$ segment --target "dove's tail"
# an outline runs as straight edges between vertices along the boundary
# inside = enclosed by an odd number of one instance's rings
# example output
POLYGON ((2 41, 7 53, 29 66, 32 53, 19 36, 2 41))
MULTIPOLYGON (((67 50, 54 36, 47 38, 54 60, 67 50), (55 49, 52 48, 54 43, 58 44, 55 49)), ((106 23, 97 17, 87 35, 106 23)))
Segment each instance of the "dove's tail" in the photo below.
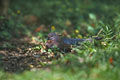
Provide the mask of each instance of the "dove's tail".
POLYGON ((97 40, 101 40, 103 38, 99 37, 97 37, 93 38, 83 39, 77 39, 65 38, 63 40, 64 43, 71 45, 79 44, 79 43, 87 41, 93 42, 94 39, 97 40))

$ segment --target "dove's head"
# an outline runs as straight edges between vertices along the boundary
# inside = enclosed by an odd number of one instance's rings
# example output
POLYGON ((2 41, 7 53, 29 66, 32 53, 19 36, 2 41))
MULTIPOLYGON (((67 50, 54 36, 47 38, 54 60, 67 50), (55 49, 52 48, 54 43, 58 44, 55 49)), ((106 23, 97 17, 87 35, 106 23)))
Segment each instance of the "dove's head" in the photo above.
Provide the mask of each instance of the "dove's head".
POLYGON ((55 33, 49 33, 48 36, 48 40, 52 40, 56 41, 60 39, 59 35, 55 33))
POLYGON ((46 43, 46 45, 48 48, 52 48, 55 44, 57 47, 60 40, 60 38, 58 34, 54 33, 49 33, 48 35, 48 39, 46 43))

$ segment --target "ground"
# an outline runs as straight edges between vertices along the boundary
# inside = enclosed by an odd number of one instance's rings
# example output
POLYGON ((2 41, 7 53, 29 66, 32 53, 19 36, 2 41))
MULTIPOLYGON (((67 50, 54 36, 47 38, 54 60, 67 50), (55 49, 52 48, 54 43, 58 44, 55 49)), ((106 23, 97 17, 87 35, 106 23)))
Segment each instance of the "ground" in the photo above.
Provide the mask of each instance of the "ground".
POLYGON ((55 56, 53 53, 53 55, 48 52, 43 52, 39 49, 40 50, 34 50, 33 48, 39 44, 40 45, 44 45, 44 43, 37 42, 39 43, 35 44, 30 37, 24 37, 22 38, 18 38, 7 41, 4 41, 0 42, 0 45, 4 46, 4 48, 1 48, 0 53, 2 57, 1 60, 1 65, 0 63, 1 68, 5 70, 5 71, 12 72, 20 72, 25 70, 29 70, 33 68, 38 68, 36 69, 42 68, 43 65, 47 63, 50 64, 52 59, 56 57, 55 56))

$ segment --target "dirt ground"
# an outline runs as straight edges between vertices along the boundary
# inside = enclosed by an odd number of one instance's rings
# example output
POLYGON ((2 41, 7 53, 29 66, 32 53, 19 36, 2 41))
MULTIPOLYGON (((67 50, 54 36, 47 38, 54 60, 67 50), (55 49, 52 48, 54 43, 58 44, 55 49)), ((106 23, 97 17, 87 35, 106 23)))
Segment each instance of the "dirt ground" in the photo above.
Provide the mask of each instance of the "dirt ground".
POLYGON ((4 70, 4 71, 11 72, 21 72, 25 70, 39 69, 43 67, 43 66, 47 64, 51 64, 53 59, 54 59, 57 57, 53 54, 55 53, 45 52, 44 51, 44 43, 40 42, 36 42, 33 40, 31 39, 33 38, 25 37, 24 38, 20 38, 14 39, 7 41, 2 41, 0 42, 0 46, 3 46, 1 47, 0 48, 0 68, 4 70), (38 45, 42 45, 43 47, 43 48, 36 50, 32 49, 36 46, 38 45))

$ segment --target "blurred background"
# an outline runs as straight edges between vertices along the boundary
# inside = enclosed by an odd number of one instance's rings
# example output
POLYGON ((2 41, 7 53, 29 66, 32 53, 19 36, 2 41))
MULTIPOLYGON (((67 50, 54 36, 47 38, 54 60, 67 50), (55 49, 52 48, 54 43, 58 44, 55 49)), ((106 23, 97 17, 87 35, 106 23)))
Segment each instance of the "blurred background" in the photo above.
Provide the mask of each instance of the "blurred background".
POLYGON ((0 38, 3 39, 8 39, 11 37, 19 37, 21 33, 22 35, 25 34, 30 35, 31 32, 42 37, 45 34, 51 32, 55 32, 62 33, 66 35, 71 34, 71 36, 79 37, 83 36, 96 35, 101 28, 103 28, 103 24, 105 23, 105 25, 110 25, 111 28, 115 27, 114 23, 116 23, 115 20, 119 16, 120 10, 119 11, 120 6, 119 5, 120 1, 118 0, 112 1, 114 0, 100 0, 102 1, 96 0, 75 0, 77 1, 71 0, 58 0, 60 1, 52 0, 35 0, 37 1, 31 0, 27 0, 23 1, 19 0, 1 0, 0 4, 1 4, 0 14, 5 16, 1 16, 0 19, 0 26, 1 24, 0 33, 0 38), (79 33, 79 35, 74 34, 76 33, 79 33))

